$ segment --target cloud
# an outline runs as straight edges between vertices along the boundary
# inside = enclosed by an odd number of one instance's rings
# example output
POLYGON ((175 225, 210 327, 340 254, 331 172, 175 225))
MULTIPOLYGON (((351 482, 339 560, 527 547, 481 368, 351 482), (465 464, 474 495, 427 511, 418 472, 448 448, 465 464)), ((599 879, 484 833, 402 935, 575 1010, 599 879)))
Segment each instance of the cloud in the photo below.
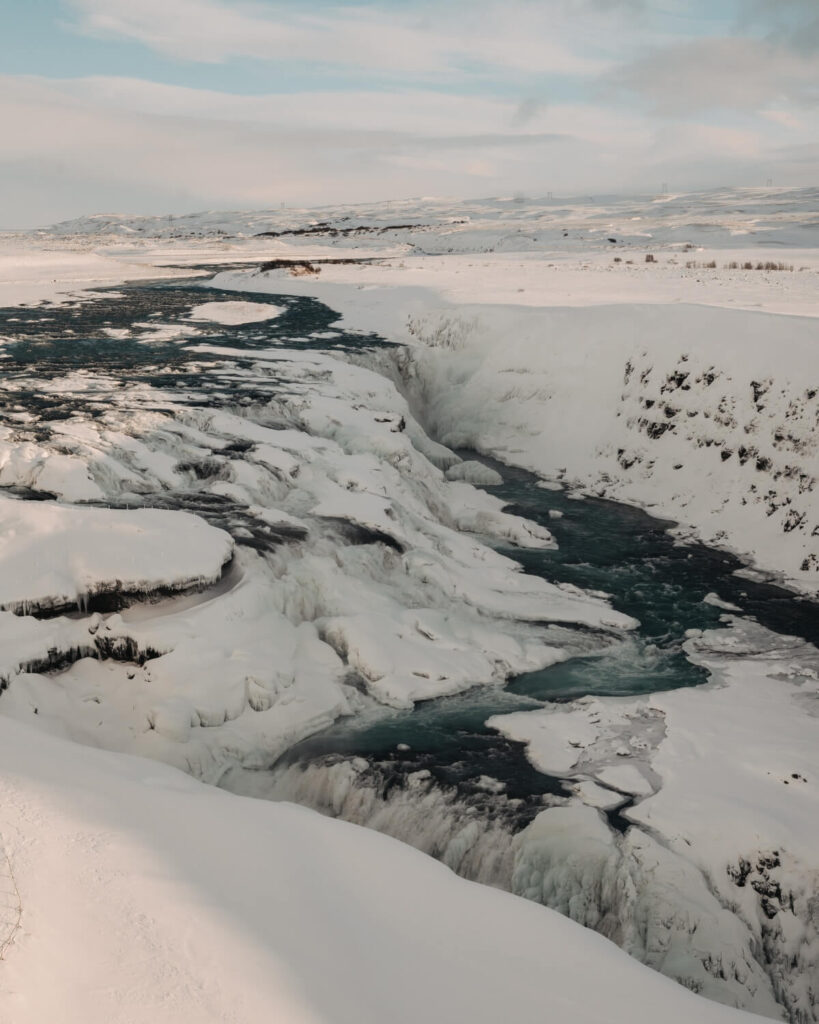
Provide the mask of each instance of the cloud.
POLYGON ((509 179, 530 176, 548 148, 573 143, 546 132, 503 131, 513 118, 515 104, 424 94, 387 96, 377 93, 343 97, 334 93, 241 97, 118 79, 63 80, 0 76, 0 118, 5 130, 0 159, 0 224, 19 226, 99 210, 101 205, 115 206, 127 212, 182 211, 216 206, 241 207, 375 200, 429 192, 475 195, 498 189, 509 179), (46 197, 60 196, 60 214, 46 197), (33 168, 39 189, 29 188, 33 168))
POLYGON ((76 15, 75 30, 102 38, 131 39, 170 57, 215 64, 235 57, 349 67, 380 72, 440 75, 491 68, 513 69, 521 72, 578 75, 599 71, 607 62, 591 53, 586 35, 574 21, 593 1, 563 0, 546 5, 513 0, 506 4, 461 0, 443 5, 402 4, 398 7, 332 5, 313 8, 284 3, 229 3, 217 0, 65 0, 76 15))
POLYGON ((697 39, 656 50, 608 75, 605 84, 621 95, 628 94, 639 99, 657 113, 664 115, 686 115, 712 110, 759 111, 770 105, 795 104, 799 106, 819 105, 819 72, 815 59, 795 53, 776 43, 752 38, 727 37, 697 39))
MULTIPOLYGON (((159 117, 174 117, 291 129, 309 128, 341 132, 364 131, 458 136, 467 133, 498 132, 510 126, 515 118, 516 104, 510 100, 442 93, 424 89, 385 90, 305 91, 285 94, 239 95, 145 81, 140 79, 95 76, 59 82, 59 88, 63 95, 116 112, 126 111, 159 117)), ((49 84, 47 79, 31 79, 45 87, 49 84)))
POLYGON ((522 127, 530 123, 540 114, 546 109, 547 104, 545 99, 531 96, 523 99, 518 106, 514 116, 514 122, 516 126, 522 127))
POLYGON ((760 26, 767 32, 767 39, 786 46, 799 53, 812 53, 819 49, 819 4, 814 0, 748 0, 740 12, 739 27, 741 31, 760 26))
POLYGON ((112 208, 125 212, 186 212, 206 208, 252 208, 370 201, 424 194, 476 197, 522 190, 530 194, 631 191, 656 188, 663 179, 680 188, 732 181, 739 184, 759 181, 760 162, 780 160, 784 171, 764 170, 794 184, 808 183, 815 169, 798 154, 805 138, 819 137, 819 125, 812 111, 804 112, 797 128, 780 117, 760 119, 743 129, 684 123, 654 122, 641 114, 588 104, 555 103, 533 107, 526 125, 518 124, 519 99, 449 96, 428 91, 284 94, 239 96, 119 78, 94 78, 57 81, 30 76, 0 76, 0 115, 5 141, 0 153, 0 225, 21 226, 112 208))

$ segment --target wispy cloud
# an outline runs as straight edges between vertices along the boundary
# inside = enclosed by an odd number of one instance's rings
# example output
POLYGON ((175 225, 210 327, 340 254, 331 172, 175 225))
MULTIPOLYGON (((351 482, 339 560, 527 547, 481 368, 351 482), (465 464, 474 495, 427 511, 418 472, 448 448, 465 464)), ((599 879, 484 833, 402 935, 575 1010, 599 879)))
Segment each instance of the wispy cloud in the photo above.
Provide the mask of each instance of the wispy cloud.
MULTIPOLYGON (((757 180, 759 163, 804 137, 776 119, 731 131, 711 125, 651 123, 641 114, 586 104, 555 104, 534 108, 524 130, 519 126, 517 101, 451 96, 421 91, 389 95, 381 93, 234 96, 125 79, 50 80, 32 77, 0 77, 0 119, 4 127, 4 145, 0 157, 0 223, 21 223, 20 193, 27 190, 35 167, 41 198, 26 221, 48 220, 43 196, 73 196, 62 217, 97 210, 103 205, 142 212, 220 207, 264 207, 284 201, 293 204, 374 200, 421 194, 477 196, 522 189, 531 193, 632 190, 656 187, 662 179, 704 185, 716 178, 744 182, 757 180)), ((810 171, 795 151, 787 160, 804 178, 810 171)))
POLYGON ((217 0, 69 0, 76 13, 76 30, 99 36, 132 39, 166 55, 192 61, 219 62, 235 57, 353 66, 359 69, 430 74, 463 73, 466 68, 505 68, 528 72, 582 75, 600 71, 608 62, 593 53, 593 39, 584 36, 575 20, 591 7, 566 0, 548 4, 534 4, 520 0, 512 0, 507 4, 476 2, 380 8, 372 5, 295 9, 293 3, 231 4, 217 0), (574 19, 574 40, 566 38, 570 19, 574 19))
POLYGON ((819 4, 814 0, 748 0, 740 9, 739 29, 754 27, 765 31, 768 39, 785 45, 797 52, 812 53, 819 49, 819 4))
POLYGON ((819 0, 454 0, 442 4, 427 0, 298 0, 60 0, 71 29, 52 27, 52 45, 83 53, 77 77, 0 76, 0 223, 46 220, 112 206, 137 212, 288 203, 313 204, 431 194, 475 196, 516 191, 594 192, 656 188, 662 180, 681 188, 720 183, 752 184, 772 175, 779 181, 802 185, 814 178, 812 139, 819 138, 819 69, 808 43, 819 0), (127 54, 132 77, 110 75, 113 54, 127 54), (94 74, 93 54, 100 56, 106 75, 94 74))

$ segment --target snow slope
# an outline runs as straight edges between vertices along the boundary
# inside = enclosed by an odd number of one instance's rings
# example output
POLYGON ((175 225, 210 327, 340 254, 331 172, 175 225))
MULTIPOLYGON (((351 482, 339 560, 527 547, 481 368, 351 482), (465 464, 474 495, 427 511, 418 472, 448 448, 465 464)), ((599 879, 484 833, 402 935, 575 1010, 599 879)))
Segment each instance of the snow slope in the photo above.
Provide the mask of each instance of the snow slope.
POLYGON ((494 1022, 509 1013, 522 1024, 550 1019, 595 1024, 602 1019, 625 1024, 751 1022, 752 1016, 706 1002, 636 963, 597 935, 515 897, 460 881, 441 865, 395 841, 297 808, 229 796, 158 764, 80 748, 0 717, 0 831, 22 908, 22 918, 0 964, 0 1018, 12 1024, 180 1024, 253 1024, 273 1020, 288 1024, 374 1024, 428 1021, 494 1022))

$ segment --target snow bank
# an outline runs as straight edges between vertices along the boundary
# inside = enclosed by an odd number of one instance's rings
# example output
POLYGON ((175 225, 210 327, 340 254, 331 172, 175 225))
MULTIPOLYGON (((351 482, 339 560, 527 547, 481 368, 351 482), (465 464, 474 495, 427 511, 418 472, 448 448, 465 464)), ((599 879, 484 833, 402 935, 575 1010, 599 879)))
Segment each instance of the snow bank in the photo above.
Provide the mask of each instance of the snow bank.
POLYGON ((401 1024, 425 1020, 493 1022, 510 1013, 523 1024, 550 1016, 583 1024, 635 1024, 751 1021, 747 1015, 704 1001, 640 965, 596 935, 525 901, 456 879, 447 869, 398 842, 295 807, 239 798, 200 785, 166 767, 73 746, 0 718, 0 794, 3 848, 22 907, 21 927, 8 923, 13 937, 4 957, 0 1017, 21 1024, 80 1019, 91 1024, 127 1019, 132 1024, 274 1020, 295 1024, 401 1024))
POLYGON ((130 253, 115 259, 107 252, 89 252, 83 243, 66 245, 40 234, 4 233, 0 236, 0 306, 32 304, 43 301, 54 302, 64 301, 70 293, 102 285, 115 285, 127 280, 179 276, 179 269, 168 269, 130 259, 130 253))
POLYGON ((189 319, 196 321, 205 321, 227 325, 239 325, 267 321, 275 318, 283 312, 283 308, 272 304, 244 301, 213 301, 196 306, 189 312, 189 319))
POLYGON ((805 585, 815 584, 819 566, 819 538, 814 491, 819 470, 819 388, 809 381, 816 340, 813 320, 698 307, 621 307, 533 311, 465 308, 454 322, 435 313, 412 322, 420 347, 407 350, 399 365, 401 376, 428 426, 446 445, 475 447, 548 476, 569 480, 598 495, 637 502, 692 526, 707 542, 728 544, 765 568, 782 571, 805 585))
MULTIPOLYGON (((619 890, 628 874, 652 878, 654 909, 668 900, 668 886, 681 886, 681 894, 671 900, 687 917, 680 931, 693 926, 706 971, 737 980, 763 1001, 744 1005, 772 1014, 764 1004, 773 992, 795 1019, 815 1020, 817 1005, 811 982, 819 968, 819 934, 813 909, 819 878, 819 756, 815 740, 819 711, 819 655, 812 645, 768 632, 751 622, 736 619, 730 629, 708 632, 687 642, 689 655, 712 672, 714 683, 635 699, 589 698, 535 712, 496 717, 489 722, 506 736, 526 743, 529 757, 539 769, 598 784, 636 800, 625 816, 636 824, 625 840, 606 839, 605 868, 593 869, 619 890), (716 942, 725 908, 733 910, 730 930, 716 942), (652 865, 658 855, 670 860, 663 871, 652 865), (656 840, 666 849, 661 853, 645 845, 656 840), (761 981, 760 962, 773 984, 761 981)), ((571 885, 543 901, 596 928, 606 898, 570 903, 571 885)), ((584 844, 600 850, 595 813, 572 820, 567 841, 579 859, 584 844)), ((548 848, 549 863, 561 863, 552 810, 541 815, 541 844, 548 848)), ((621 896, 613 921, 628 921, 630 897, 621 896)))
POLYGON ((26 502, 0 497, 0 608, 24 614, 76 608, 103 594, 119 598, 150 596, 157 591, 170 592, 206 586, 218 579, 234 548, 230 536, 185 513, 150 510, 118 511, 102 509, 80 509, 43 502, 26 502))

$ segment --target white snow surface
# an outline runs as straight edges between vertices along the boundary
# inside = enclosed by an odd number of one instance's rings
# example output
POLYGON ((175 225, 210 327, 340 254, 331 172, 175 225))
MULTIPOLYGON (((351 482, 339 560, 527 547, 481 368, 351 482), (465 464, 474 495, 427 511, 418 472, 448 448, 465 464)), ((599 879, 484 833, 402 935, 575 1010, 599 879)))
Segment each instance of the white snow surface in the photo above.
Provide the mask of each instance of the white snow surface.
POLYGON ((112 593, 148 596, 155 591, 176 591, 214 584, 234 550, 231 536, 186 513, 147 509, 132 510, 84 509, 45 502, 27 502, 0 497, 0 609, 22 612, 75 608, 97 594, 112 593))
POLYGON ((0 876, 15 895, 13 913, 0 912, 0 944, 11 933, 2 966, 0 1019, 18 1024, 188 1024, 262 1024, 367 1024, 466 1021, 491 1024, 512 1011, 517 1022, 536 1024, 548 1016, 581 1024, 652 1024, 660 1018, 669 1023, 738 1024, 753 1017, 700 999, 626 956, 598 935, 513 896, 459 880, 443 866, 395 840, 293 806, 241 798, 201 784, 165 766, 72 745, 0 716, 0 876))
POLYGON ((212 322, 227 325, 238 325, 268 321, 280 315, 283 308, 272 304, 243 301, 215 301, 201 304, 195 307, 189 312, 189 319, 212 322))

